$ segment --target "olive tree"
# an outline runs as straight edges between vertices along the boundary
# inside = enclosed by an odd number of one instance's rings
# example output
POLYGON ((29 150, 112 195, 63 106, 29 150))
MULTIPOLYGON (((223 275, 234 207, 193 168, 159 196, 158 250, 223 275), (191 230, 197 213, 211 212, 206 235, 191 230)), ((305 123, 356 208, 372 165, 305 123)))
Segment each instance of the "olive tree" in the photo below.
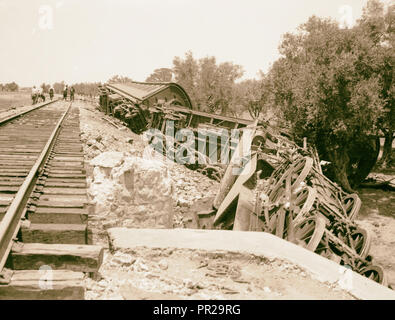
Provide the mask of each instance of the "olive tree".
POLYGON ((337 22, 327 19, 321 19, 314 16, 300 26, 297 33, 288 33, 284 35, 279 48, 281 58, 274 63, 268 76, 271 81, 276 104, 282 109, 285 118, 288 122, 296 139, 307 137, 310 142, 315 144, 322 158, 330 161, 333 165, 332 178, 346 190, 351 192, 369 173, 376 161, 378 152, 379 119, 384 115, 386 102, 381 93, 381 82, 375 71, 379 63, 375 48, 372 44, 371 39, 357 28, 345 29, 340 28, 337 22))

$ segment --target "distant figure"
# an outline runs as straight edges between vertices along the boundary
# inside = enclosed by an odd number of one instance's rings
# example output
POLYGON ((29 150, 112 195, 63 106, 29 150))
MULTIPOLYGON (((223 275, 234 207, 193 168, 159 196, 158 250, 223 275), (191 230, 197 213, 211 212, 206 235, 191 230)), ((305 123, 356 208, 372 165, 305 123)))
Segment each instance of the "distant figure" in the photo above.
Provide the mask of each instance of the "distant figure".
POLYGON ((31 95, 32 101, 33 106, 35 103, 36 105, 37 99, 38 89, 37 91, 36 86, 33 86, 31 95))
POLYGON ((68 87, 67 85, 64 89, 63 94, 63 98, 66 102, 67 101, 67 97, 68 87))
POLYGON ((52 86, 51 86, 49 90, 50 101, 51 99, 51 102, 54 96, 54 90, 52 86))
POLYGON ((70 91, 70 101, 74 101, 74 96, 75 90, 73 86, 71 86, 70 91))
POLYGON ((43 103, 44 101, 45 103, 45 97, 43 88, 40 88, 39 91, 39 97, 43 103))

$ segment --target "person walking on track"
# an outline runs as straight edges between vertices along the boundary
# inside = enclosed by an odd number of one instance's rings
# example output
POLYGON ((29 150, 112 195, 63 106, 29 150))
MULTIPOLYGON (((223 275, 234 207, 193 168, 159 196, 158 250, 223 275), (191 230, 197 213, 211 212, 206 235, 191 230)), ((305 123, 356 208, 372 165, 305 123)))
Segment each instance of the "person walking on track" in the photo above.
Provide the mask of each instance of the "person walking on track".
POLYGON ((73 86, 71 86, 70 89, 70 101, 74 101, 74 98, 75 90, 73 86))
POLYGON ((44 91, 42 87, 40 87, 38 96, 40 97, 38 98, 42 100, 42 102, 45 102, 45 98, 44 91))
POLYGON ((67 97, 68 87, 67 84, 65 88, 64 89, 63 94, 63 98, 66 102, 67 101, 67 97))
POLYGON ((36 86, 33 86, 31 95, 32 101, 33 106, 35 103, 36 105, 37 99, 38 89, 37 91, 36 86))
POLYGON ((51 86, 49 90, 50 101, 51 99, 51 102, 54 96, 54 90, 52 86, 51 86))

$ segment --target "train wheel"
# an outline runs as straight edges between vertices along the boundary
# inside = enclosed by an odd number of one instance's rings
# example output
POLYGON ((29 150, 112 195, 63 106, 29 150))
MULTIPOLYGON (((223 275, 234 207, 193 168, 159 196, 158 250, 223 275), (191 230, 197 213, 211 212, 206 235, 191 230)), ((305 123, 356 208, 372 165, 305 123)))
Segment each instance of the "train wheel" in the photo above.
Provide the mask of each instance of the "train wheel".
POLYGON ((358 195, 356 194, 353 194, 346 196, 343 201, 343 205, 346 214, 349 219, 354 220, 360 209, 361 205, 361 201, 358 195))
POLYGON ((295 224, 299 223, 310 211, 314 203, 316 198, 317 192, 315 188, 308 187, 301 190, 294 195, 293 194, 293 199, 291 200, 293 208, 293 220, 295 224))
POLYGON ((370 265, 370 266, 363 268, 360 272, 360 274, 370 279, 383 285, 383 286, 387 286, 387 280, 385 275, 384 270, 381 266, 377 265, 370 265))
POLYGON ((284 238, 285 223, 286 215, 286 211, 282 207, 278 212, 276 226, 275 231, 275 235, 281 238, 284 238))
POLYGON ((320 255, 328 259, 337 263, 340 263, 341 261, 341 257, 334 253, 334 252, 331 248, 330 243, 329 245, 329 240, 325 233, 315 251, 315 253, 320 255))
POLYGON ((283 192, 278 192, 283 188, 286 177, 292 172, 292 166, 289 167, 284 170, 286 171, 275 171, 272 176, 274 186, 270 188, 270 192, 268 194, 270 202, 273 203, 277 201, 280 197, 283 192))
MULTIPOLYGON (((304 181, 311 169, 313 164, 313 159, 308 157, 303 157, 298 160, 292 165, 287 169, 285 171, 281 176, 281 177, 277 179, 275 184, 271 190, 269 194, 269 198, 272 203, 276 202, 283 194, 278 191, 285 185, 285 181, 288 176, 291 175, 291 190, 299 187, 302 181, 304 181)), ((277 172, 276 175, 279 175, 279 172, 277 172)))
POLYGON ((318 216, 310 217, 305 219, 294 227, 294 231, 296 243, 309 250, 314 252, 317 248, 324 235, 325 229, 325 218, 318 216))
POLYGON ((302 181, 303 182, 304 181, 311 170, 313 165, 313 159, 309 157, 304 157, 303 160, 297 162, 293 167, 291 184, 292 184, 291 188, 293 189, 299 187, 302 181))
POLYGON ((350 239, 351 243, 350 242, 350 247, 356 251, 358 255, 365 259, 367 256, 369 252, 371 244, 371 234, 366 230, 361 228, 357 228, 351 235, 350 239))

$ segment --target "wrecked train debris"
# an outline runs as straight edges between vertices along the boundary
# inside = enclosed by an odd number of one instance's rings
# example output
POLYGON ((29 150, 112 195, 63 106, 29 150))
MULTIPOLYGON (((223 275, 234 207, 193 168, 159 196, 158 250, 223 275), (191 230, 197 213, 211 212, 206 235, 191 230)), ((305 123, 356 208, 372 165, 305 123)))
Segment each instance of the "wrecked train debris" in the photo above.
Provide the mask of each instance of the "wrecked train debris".
POLYGON ((361 206, 361 201, 357 194, 348 194, 324 175, 315 149, 311 147, 301 148, 293 142, 284 134, 264 123, 215 115, 190 109, 191 104, 180 103, 181 98, 174 95, 174 99, 156 99, 155 95, 165 87, 152 88, 156 84, 149 84, 149 92, 138 91, 131 83, 132 90, 126 85, 111 84, 101 87, 100 106, 101 110, 122 120, 137 134, 152 129, 157 129, 155 136, 161 140, 166 155, 178 155, 177 160, 184 159, 187 166, 206 174, 221 182, 219 191, 213 202, 212 211, 198 213, 195 220, 197 228, 269 232, 349 268, 383 285, 387 285, 385 274, 382 267, 374 263, 373 257, 369 253, 371 237, 367 230, 358 227, 354 221, 361 206), (174 127, 175 134, 186 128, 191 129, 193 133, 193 143, 189 146, 183 140, 169 139, 167 132, 170 122, 174 127), (240 138, 232 141, 232 134, 223 139, 223 130, 239 129, 240 138), (249 146, 247 156, 242 151, 245 145, 249 146), (219 160, 227 157, 231 160, 222 164, 219 160), (199 130, 205 129, 205 135, 199 135, 199 130), (194 163, 184 157, 194 158, 194 163), (205 148, 194 148, 199 144, 205 148), (136 98, 136 92, 142 95, 136 98), (224 149, 227 153, 224 158, 224 149))

